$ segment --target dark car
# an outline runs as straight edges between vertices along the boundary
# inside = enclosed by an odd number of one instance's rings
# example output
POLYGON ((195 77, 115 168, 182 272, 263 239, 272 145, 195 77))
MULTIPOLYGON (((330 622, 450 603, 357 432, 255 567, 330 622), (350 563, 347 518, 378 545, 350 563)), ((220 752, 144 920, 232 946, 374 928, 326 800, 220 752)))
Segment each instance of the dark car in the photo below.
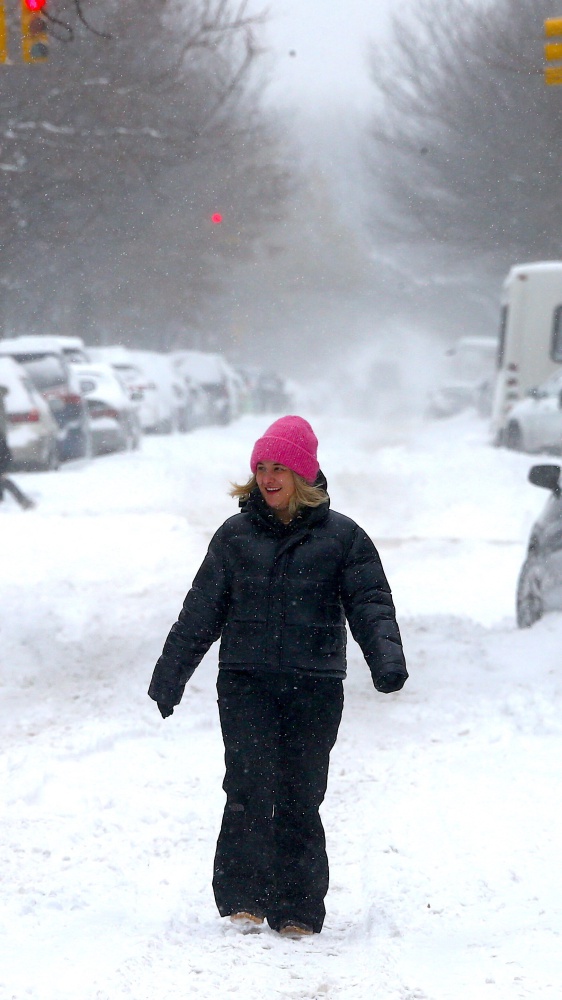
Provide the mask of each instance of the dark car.
POLYGON ((91 454, 91 435, 88 408, 82 396, 76 375, 72 371, 55 339, 51 341, 46 337, 32 335, 0 340, 0 354, 12 357, 25 369, 32 383, 48 404, 58 426, 57 444, 60 461, 85 457, 91 454))
POLYGON ((562 490, 560 484, 561 466, 552 464, 535 465, 529 470, 529 482, 548 490, 550 494, 542 511, 532 528, 525 560, 521 569, 517 585, 516 613, 518 627, 530 627, 548 611, 562 611, 562 490))

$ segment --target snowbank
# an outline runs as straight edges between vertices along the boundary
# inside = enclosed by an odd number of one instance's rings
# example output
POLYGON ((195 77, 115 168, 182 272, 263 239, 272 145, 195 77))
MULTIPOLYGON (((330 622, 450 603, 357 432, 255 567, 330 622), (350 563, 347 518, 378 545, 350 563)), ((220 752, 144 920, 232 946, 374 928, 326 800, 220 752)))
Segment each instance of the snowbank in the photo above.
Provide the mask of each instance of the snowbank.
POLYGON ((562 979, 558 788, 562 775, 559 667, 562 617, 554 614, 527 632, 516 631, 513 611, 515 582, 529 527, 545 496, 525 482, 531 458, 490 448, 483 425, 468 415, 434 425, 394 425, 390 434, 369 423, 312 416, 334 507, 352 515, 371 532, 382 553, 401 621, 412 680, 399 695, 377 696, 356 646, 351 645, 344 717, 324 812, 332 867, 324 933, 302 942, 285 941, 267 929, 244 937, 216 914, 209 877, 222 806, 222 751, 215 704, 216 649, 209 652, 174 716, 164 723, 145 694, 153 664, 214 529, 236 508, 227 494, 229 481, 246 477, 250 447, 275 414, 187 435, 145 439, 141 451, 70 464, 54 474, 18 476, 39 506, 24 513, 8 500, 0 508, 3 548, 0 570, 1 605, 2 843, 3 864, 0 994, 12 1000, 175 1000, 233 995, 299 1000, 503 1000, 558 996, 562 979))

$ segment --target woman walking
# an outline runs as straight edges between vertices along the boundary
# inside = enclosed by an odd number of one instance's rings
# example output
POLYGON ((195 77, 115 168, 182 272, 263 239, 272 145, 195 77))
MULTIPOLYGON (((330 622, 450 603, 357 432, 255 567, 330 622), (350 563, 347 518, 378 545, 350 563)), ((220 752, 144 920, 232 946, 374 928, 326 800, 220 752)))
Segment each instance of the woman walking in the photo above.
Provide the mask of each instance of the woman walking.
POLYGON ((231 494, 240 500, 241 512, 228 519, 216 533, 156 665, 148 692, 165 718, 171 715, 198 663, 214 641, 221 637, 217 688, 220 719, 225 748, 225 808, 215 856, 213 886, 218 911, 241 925, 256 926, 266 920, 275 931, 293 936, 320 932, 323 926, 328 879, 328 860, 319 808, 326 792, 330 752, 335 742, 342 713, 347 620, 369 666, 376 690, 386 693, 400 690, 408 676, 389 587, 376 548, 363 530, 349 518, 330 509, 326 481, 317 464, 317 440, 309 423, 299 416, 287 416, 275 421, 253 447, 250 463, 252 475, 247 484, 234 486, 231 494))

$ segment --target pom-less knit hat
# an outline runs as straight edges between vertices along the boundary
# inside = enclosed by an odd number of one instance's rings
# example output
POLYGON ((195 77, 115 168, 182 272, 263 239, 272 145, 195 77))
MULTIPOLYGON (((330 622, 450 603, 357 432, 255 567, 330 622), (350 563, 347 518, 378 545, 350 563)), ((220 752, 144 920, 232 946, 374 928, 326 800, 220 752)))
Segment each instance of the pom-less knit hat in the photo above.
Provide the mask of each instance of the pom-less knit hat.
POLYGON ((293 415, 289 415, 276 420, 255 444, 252 453, 250 462, 251 470, 255 474, 258 463, 264 461, 278 462, 310 482, 314 482, 319 470, 317 455, 318 442, 310 424, 303 418, 293 415))

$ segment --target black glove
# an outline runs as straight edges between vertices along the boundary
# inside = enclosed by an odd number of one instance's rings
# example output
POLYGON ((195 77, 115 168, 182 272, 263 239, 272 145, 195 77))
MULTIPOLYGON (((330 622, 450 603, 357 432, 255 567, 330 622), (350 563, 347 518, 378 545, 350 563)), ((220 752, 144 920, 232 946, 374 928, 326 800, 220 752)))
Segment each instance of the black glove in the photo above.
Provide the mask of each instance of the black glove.
POLYGON ((160 702, 158 702, 158 708, 160 712, 163 719, 164 719, 172 715, 174 711, 174 706, 160 702))
POLYGON ((384 674, 374 682, 377 690, 382 693, 391 693, 400 690, 403 686, 407 678, 403 673, 395 671, 391 671, 384 674))

